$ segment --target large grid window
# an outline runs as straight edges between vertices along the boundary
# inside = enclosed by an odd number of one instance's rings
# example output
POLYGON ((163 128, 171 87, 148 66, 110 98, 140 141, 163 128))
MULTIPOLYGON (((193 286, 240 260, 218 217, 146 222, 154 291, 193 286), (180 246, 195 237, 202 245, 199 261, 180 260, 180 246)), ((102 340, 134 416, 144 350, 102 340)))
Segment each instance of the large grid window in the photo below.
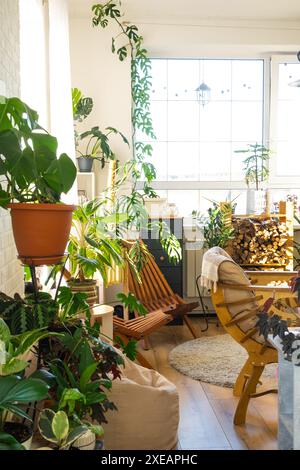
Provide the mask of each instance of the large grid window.
POLYGON ((233 152, 237 149, 244 148, 248 143, 263 142, 264 90, 264 64, 263 60, 170 59, 152 59, 152 76, 151 109, 157 140, 151 143, 154 150, 153 161, 157 170, 157 180, 162 182, 179 181, 199 182, 204 181, 220 182, 243 181, 242 156, 233 152), (210 88, 210 96, 206 103, 199 101, 196 90, 203 82, 210 88))

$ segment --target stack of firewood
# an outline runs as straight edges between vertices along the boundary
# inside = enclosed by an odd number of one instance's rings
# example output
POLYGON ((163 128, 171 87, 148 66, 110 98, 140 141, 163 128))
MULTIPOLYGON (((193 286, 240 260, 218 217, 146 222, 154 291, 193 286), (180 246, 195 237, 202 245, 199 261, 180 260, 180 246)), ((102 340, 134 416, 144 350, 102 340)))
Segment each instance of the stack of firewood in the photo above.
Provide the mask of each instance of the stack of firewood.
POLYGON ((277 219, 270 219, 264 220, 252 218, 243 219, 233 218, 234 236, 232 244, 233 258, 237 263, 242 265, 261 264, 261 265, 272 264, 286 265, 288 262, 287 243, 289 239, 287 227, 285 223, 281 222, 277 219))

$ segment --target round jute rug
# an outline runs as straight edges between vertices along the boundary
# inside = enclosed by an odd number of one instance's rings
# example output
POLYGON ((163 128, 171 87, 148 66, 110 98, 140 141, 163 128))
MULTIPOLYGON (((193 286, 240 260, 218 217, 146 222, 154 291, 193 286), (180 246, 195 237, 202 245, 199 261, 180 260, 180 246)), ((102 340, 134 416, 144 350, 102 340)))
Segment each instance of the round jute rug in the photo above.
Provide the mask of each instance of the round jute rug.
MULTIPOLYGON (((184 343, 174 348, 169 355, 169 363, 177 370, 183 374, 197 380, 226 387, 233 387, 236 379, 248 356, 247 351, 243 348, 227 334, 208 337, 203 337, 190 341, 184 343)), ((265 379, 275 381, 276 379, 277 364, 271 364, 266 366, 262 376, 262 381, 265 379)))

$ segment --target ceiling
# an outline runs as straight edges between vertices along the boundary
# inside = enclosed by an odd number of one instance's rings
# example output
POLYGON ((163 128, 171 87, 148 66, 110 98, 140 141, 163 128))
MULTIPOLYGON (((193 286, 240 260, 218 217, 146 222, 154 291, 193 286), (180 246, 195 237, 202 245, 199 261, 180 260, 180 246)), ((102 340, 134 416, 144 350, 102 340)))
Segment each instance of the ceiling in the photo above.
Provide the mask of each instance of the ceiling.
MULTIPOLYGON (((183 22, 195 22, 203 20, 236 20, 240 19, 247 20, 271 20, 300 21, 300 0, 193 0, 122 0, 122 9, 126 14, 126 18, 152 21, 158 23, 183 22)), ((98 2, 95 0, 69 0, 70 12, 72 16, 91 16, 91 6, 98 2)), ((99 3, 105 3, 103 0, 99 3)))

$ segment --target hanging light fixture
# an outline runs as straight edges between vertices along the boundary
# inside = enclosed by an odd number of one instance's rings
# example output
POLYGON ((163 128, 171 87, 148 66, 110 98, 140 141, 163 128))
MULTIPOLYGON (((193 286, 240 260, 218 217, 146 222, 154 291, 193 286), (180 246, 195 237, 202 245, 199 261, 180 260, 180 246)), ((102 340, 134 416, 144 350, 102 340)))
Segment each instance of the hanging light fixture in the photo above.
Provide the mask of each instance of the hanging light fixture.
MULTIPOLYGON (((288 84, 289 86, 294 87, 300 87, 300 79, 297 80, 292 82, 288 84)), ((300 51, 298 51, 297 56, 298 61, 300 62, 300 51)))
POLYGON ((208 104, 211 98, 211 88, 204 82, 202 82, 199 87, 195 90, 197 94, 197 100, 201 103, 203 107, 208 104))
POLYGON ((208 104, 211 98, 211 88, 205 83, 204 72, 204 60, 200 60, 201 74, 202 79, 202 83, 197 87, 195 91, 196 91, 197 101, 202 104, 203 107, 208 104))

